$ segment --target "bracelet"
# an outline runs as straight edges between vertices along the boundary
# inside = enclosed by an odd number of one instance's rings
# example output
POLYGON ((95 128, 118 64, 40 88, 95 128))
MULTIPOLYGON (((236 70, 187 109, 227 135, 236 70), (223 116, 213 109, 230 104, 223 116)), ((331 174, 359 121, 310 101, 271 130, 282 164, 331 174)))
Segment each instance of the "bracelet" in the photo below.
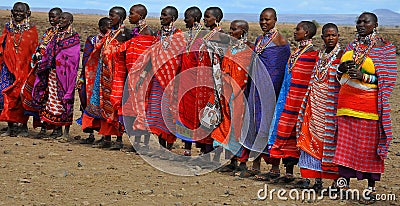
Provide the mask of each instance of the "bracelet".
POLYGON ((366 83, 368 83, 368 82, 367 79, 368 81, 368 76, 370 75, 366 74, 363 74, 362 81, 366 83))
POLYGON ((375 84, 377 80, 377 77, 374 75, 363 74, 363 79, 362 77, 363 82, 370 84, 375 84))

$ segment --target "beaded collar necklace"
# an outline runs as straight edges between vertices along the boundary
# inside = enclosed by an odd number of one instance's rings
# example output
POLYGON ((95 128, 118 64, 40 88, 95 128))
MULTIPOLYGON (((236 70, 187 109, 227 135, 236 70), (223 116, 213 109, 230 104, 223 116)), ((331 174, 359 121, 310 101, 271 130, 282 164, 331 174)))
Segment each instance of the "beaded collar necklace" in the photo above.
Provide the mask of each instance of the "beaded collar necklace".
POLYGON ((246 47, 247 40, 246 38, 242 38, 234 42, 233 44, 233 40, 231 38, 230 44, 230 48, 231 54, 235 55, 238 52, 243 51, 246 47))
POLYGON ((261 54, 264 50, 273 40, 277 35, 278 34, 278 30, 275 28, 273 28, 261 36, 256 44, 255 48, 255 52, 258 54, 261 54), (261 44, 265 38, 266 39, 268 39, 262 44, 261 44))
POLYGON ((221 31, 221 27, 220 26, 216 26, 203 37, 203 44, 200 46, 199 51, 200 51, 204 48, 205 44, 204 42, 208 42, 215 34, 221 31))
POLYGON ((148 26, 145 20, 143 19, 141 20, 139 20, 139 21, 134 29, 132 29, 132 37, 136 37, 136 36, 140 35, 141 32, 148 27, 148 26))
POLYGON ((215 27, 204 36, 203 38, 205 41, 209 41, 217 32, 221 31, 221 27, 219 26, 217 26, 215 27))
POLYGON ((171 26, 162 26, 161 30, 160 31, 160 38, 162 45, 163 49, 166 50, 169 46, 171 40, 172 42, 172 37, 176 30, 176 27, 173 25, 169 25, 171 26))
POLYGON ((31 26, 29 21, 27 20, 26 20, 19 24, 17 23, 12 19, 11 18, 8 24, 9 31, 12 33, 22 33, 27 30, 29 30, 31 26))
POLYGON ((122 24, 118 29, 109 31, 107 35, 106 33, 105 39, 106 37, 105 42, 105 43, 102 49, 106 48, 119 34, 121 32, 121 28, 122 30, 123 28, 122 24))
POLYGON ((199 34, 202 30, 203 26, 200 24, 195 22, 193 27, 189 29, 188 36, 186 48, 186 53, 188 54, 190 51, 191 47, 199 34), (195 33, 193 36, 193 31, 195 31, 195 33))
POLYGON ((23 37, 23 32, 30 29, 30 24, 28 20, 26 19, 21 24, 17 24, 11 17, 9 24, 8 22, 8 28, 13 38, 13 45, 15 49, 16 54, 17 53, 23 37), (18 40, 17 39, 16 34, 20 34, 18 40))
POLYGON ((73 33, 72 26, 73 25, 69 25, 67 29, 63 31, 60 31, 58 27, 58 29, 56 35, 56 41, 58 42, 62 40, 67 36, 72 34, 73 33))
POLYGON ((327 72, 330 66, 332 66, 332 62, 336 59, 341 49, 339 43, 337 43, 334 49, 328 53, 326 53, 326 48, 320 51, 318 55, 319 58, 317 63, 315 67, 315 77, 314 79, 318 82, 322 82, 325 78, 327 74, 327 72))
POLYGON ((357 35, 355 40, 353 43, 353 60, 355 61, 357 70, 358 69, 360 69, 362 64, 368 55, 379 39, 379 38, 376 34, 376 32, 373 32, 373 33, 364 37, 357 35))
POLYGON ((305 52, 309 50, 309 49, 313 47, 312 39, 307 39, 309 40, 302 40, 299 45, 299 46, 290 56, 288 60, 288 72, 290 73, 292 70, 299 57, 300 56, 305 52), (299 48, 304 47, 301 49, 299 48))

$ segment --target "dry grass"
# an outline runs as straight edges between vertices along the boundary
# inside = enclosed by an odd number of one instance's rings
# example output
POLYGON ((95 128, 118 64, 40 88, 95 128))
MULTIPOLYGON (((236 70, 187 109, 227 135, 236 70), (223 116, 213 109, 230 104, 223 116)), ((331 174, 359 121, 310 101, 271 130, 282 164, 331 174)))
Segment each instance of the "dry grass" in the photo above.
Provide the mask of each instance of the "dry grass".
MULTIPOLYGON (((98 15, 94 15, 74 14, 74 27, 77 32, 81 35, 81 39, 82 47, 87 36, 97 34, 97 22, 102 16, 98 15)), ((390 28, 384 27, 379 30, 380 34, 386 39, 392 42, 397 48, 399 55, 400 53, 400 28, 390 28)), ((32 15, 31 21, 36 24, 40 35, 44 31, 49 25, 47 18, 47 13, 43 12, 33 12, 32 15)), ((339 29, 341 34, 340 41, 341 45, 345 45, 349 42, 354 38, 355 26, 340 26, 339 29)), ((277 27, 278 27, 281 33, 290 41, 292 46, 295 45, 293 38, 293 32, 295 25, 291 24, 279 23, 277 27)), ((256 37, 261 33, 258 23, 253 22, 250 23, 249 40, 254 41, 256 37)), ((3 26, 9 19, 10 11, 0 10, 0 25, 3 26)), ((147 20, 148 24, 153 28, 159 28, 159 20, 154 18, 147 20)), ((322 40, 319 36, 321 27, 320 25, 318 34, 314 38, 315 43, 319 48, 322 44, 322 40)), ((185 30, 183 19, 179 19, 176 24, 177 27, 185 30)), ((224 31, 229 31, 229 22, 224 21, 222 25, 224 31)), ((125 21, 128 28, 130 27, 129 22, 125 21)))

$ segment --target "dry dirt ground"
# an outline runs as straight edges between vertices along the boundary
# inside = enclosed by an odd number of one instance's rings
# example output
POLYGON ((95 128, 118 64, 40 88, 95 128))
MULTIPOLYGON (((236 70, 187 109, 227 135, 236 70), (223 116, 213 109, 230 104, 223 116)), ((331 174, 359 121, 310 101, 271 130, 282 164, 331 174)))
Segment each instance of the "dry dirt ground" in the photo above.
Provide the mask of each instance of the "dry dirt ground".
MULTIPOLYGON (((270 204, 277 205, 310 205, 314 203, 329 205, 337 204, 342 205, 353 204, 358 205, 357 201, 351 200, 347 201, 326 199, 315 201, 278 200, 276 195, 274 199, 257 200, 257 191, 263 188, 266 182, 261 182, 250 179, 245 179, 215 172, 194 176, 184 176, 168 174, 151 166, 138 155, 133 153, 118 151, 112 151, 84 146, 72 141, 68 142, 53 140, 38 140, 30 138, 16 137, 0 137, 0 205, 266 205, 270 204)), ((396 139, 391 147, 390 156, 386 163, 386 171, 379 183, 378 192, 386 194, 395 194, 400 199, 400 175, 398 171, 400 167, 400 156, 394 155, 400 151, 400 139, 396 139)), ((395 131, 395 137, 398 136, 399 127, 398 123, 399 117, 399 86, 397 86, 392 99, 395 131)), ((71 135, 80 135, 85 136, 77 125, 73 125, 71 129, 71 135)), ((282 184, 267 183, 269 189, 276 189, 287 188, 282 184)), ((353 181, 352 188, 363 189, 366 181, 359 182, 353 181)), ((400 205, 400 201, 391 201, 379 202, 375 205, 400 205)), ((40 131, 30 128, 31 137, 40 131)), ((164 162, 172 166, 180 162, 164 162)), ((178 145, 176 151, 180 151, 181 145, 178 145)), ((263 171, 267 170, 266 165, 263 165, 263 171)), ((324 186, 328 186, 330 182, 326 181, 324 186)), ((126 136, 124 142, 129 144, 126 136)), ((153 161, 162 161, 157 158, 153 161)), ((299 176, 298 169, 295 174, 299 176)), ((5 126, 4 122, 1 126, 5 126)))
MULTIPOLYGON (((357 201, 331 200, 327 198, 315 201, 287 200, 278 200, 276 196, 272 199, 258 200, 257 192, 267 184, 269 189, 287 189, 285 185, 261 182, 250 179, 244 179, 216 172, 211 172, 196 176, 183 176, 166 173, 153 167, 136 154, 127 152, 99 149, 81 145, 73 141, 41 140, 18 137, 0 137, 0 205, 270 205, 310 205, 314 204, 331 205, 358 205, 357 201)), ((381 201, 375 205, 400 205, 400 156, 395 155, 400 152, 400 102, 400 84, 397 84, 391 99, 395 139, 391 146, 389 158, 386 162, 386 171, 378 185, 378 193, 385 194, 396 194, 397 201, 381 201)), ((79 135, 85 137, 78 125, 74 124, 71 128, 71 136, 79 135)), ((358 182, 352 181, 352 188, 362 190, 367 183, 364 181, 358 182)), ((164 166, 179 166, 180 162, 163 162, 164 166)), ((175 151, 180 153, 182 144, 178 141, 175 151)), ((40 131, 30 128, 30 135, 33 136, 40 131)), ((195 168, 199 174, 205 172, 200 168, 195 168)), ((124 139, 125 145, 130 143, 125 135, 124 139)), ((75 117, 79 117, 80 113, 76 108, 75 117)), ((269 169, 266 165, 262 165, 265 172, 269 169)), ((7 19, 5 13, 1 13, 3 18, 7 19)), ((40 18, 44 22, 40 25, 45 25, 45 18, 40 18)), ((91 27, 90 31, 96 31, 95 27, 91 27)), ((326 181, 325 186, 330 185, 330 181, 326 181)), ((82 32, 83 36, 91 32, 82 32)), ((0 128, 7 125, 0 123, 0 128)), ((77 98, 75 108, 79 105, 77 98)), ((96 17, 91 20, 95 24, 96 17)), ((295 176, 299 176, 297 168, 295 176)), ((152 159, 156 162, 162 160, 152 159)), ((281 172, 285 171, 281 167, 281 172)))
MULTIPOLYGON (((265 205, 269 204, 280 205, 308 205, 316 203, 326 205, 340 204, 338 205, 359 204, 354 200, 331 200, 327 198, 315 201, 287 200, 278 200, 275 192, 274 199, 258 200, 257 193, 266 183, 269 189, 289 189, 283 184, 275 184, 236 177, 216 172, 205 173, 201 168, 195 168, 200 175, 194 176, 173 175, 159 170, 153 167, 139 155, 133 153, 118 151, 112 151, 81 145, 72 140, 68 141, 46 140, 18 137, 0 137, 0 205, 265 205)), ((400 156, 395 155, 400 152, 399 124, 400 116, 399 111, 400 87, 398 83, 391 99, 395 139, 391 146, 389 159, 385 162, 386 166, 386 171, 378 185, 378 192, 384 194, 396 194, 397 201, 381 201, 375 205, 400 205, 400 156)), ((87 137, 75 123, 71 128, 71 137, 77 135, 87 137)), ((171 168, 176 168, 176 172, 183 173, 179 169, 179 162, 164 161, 162 164, 171 168)), ((364 181, 358 182, 352 181, 352 188, 362 190, 367 183, 364 181)), ((30 137, 34 136, 39 130, 30 128, 30 137)), ((175 151, 180 153, 182 144, 178 141, 175 151)), ((124 142, 129 145, 129 140, 125 135, 124 142)), ((81 112, 75 111, 75 117, 79 116, 81 112)), ((161 161, 155 158, 149 160, 154 162, 161 161)), ((329 186, 330 181, 326 181, 324 186, 329 186)), ((263 164, 263 170, 267 171, 267 166, 263 164)), ((1 123, 0 127, 6 127, 5 123, 1 123)), ((297 168, 295 175, 299 176, 297 168)))

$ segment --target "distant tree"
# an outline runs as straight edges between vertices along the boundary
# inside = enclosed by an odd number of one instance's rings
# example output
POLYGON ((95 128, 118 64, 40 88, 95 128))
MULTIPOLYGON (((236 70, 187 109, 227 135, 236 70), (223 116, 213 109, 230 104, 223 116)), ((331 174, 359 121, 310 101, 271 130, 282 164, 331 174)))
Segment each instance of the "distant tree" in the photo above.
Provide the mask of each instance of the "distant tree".
POLYGON ((312 22, 317 26, 315 27, 319 28, 320 24, 315 20, 312 20, 312 22))

